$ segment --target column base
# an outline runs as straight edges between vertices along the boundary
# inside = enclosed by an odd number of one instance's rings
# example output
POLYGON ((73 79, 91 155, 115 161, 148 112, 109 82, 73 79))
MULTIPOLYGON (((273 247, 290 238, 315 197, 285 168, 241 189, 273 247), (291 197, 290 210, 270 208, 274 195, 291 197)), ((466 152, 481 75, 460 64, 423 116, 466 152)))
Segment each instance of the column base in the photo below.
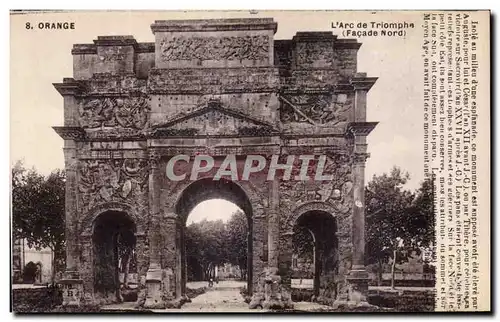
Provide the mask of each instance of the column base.
POLYGON ((264 293, 260 292, 257 292, 252 295, 252 296, 249 303, 249 308, 252 309, 262 309, 263 307, 263 305, 262 305, 265 299, 265 297, 264 293))
POLYGON ((373 305, 372 305, 365 301, 364 302, 360 302, 341 300, 335 300, 332 306, 336 311, 337 309, 348 310, 353 310, 361 308, 369 308, 378 307, 373 305))
POLYGON ((83 280, 79 278, 78 272, 74 271, 68 271, 64 273, 64 278, 59 281, 59 283, 62 287, 63 292, 62 293, 63 299, 62 306, 75 306, 80 307, 83 303, 83 280))
POLYGON ((181 297, 165 301, 165 307, 168 309, 177 309, 181 307, 185 302, 183 298, 181 297))
POLYGON ((356 269, 351 270, 346 278, 348 283, 348 302, 357 303, 367 303, 368 295, 368 284, 370 279, 368 274, 364 268, 356 269))
POLYGON ((144 308, 155 309, 163 309, 166 307, 166 303, 163 301, 162 286, 162 269, 151 269, 147 271, 146 280, 146 298, 144 304, 143 303, 144 308))
POLYGON ((282 288, 281 281, 281 277, 278 273, 278 268, 270 268, 266 274, 264 281, 264 300, 261 306, 265 309, 289 309, 294 307, 291 300, 291 295, 282 288))

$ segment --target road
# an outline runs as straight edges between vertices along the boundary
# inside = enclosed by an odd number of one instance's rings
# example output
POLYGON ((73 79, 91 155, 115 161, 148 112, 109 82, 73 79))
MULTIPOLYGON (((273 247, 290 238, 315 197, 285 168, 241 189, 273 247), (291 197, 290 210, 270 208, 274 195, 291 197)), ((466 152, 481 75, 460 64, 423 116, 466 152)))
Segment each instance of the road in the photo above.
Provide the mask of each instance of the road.
MULTIPOLYGON (((246 285, 246 282, 232 281, 222 281, 210 288, 206 292, 195 297, 189 303, 185 303, 180 309, 165 309, 151 310, 158 313, 181 312, 238 312, 261 313, 266 311, 259 309, 249 309, 247 303, 245 303, 243 297, 240 293, 240 288, 246 285)), ((305 311, 323 309, 332 309, 328 307, 317 303, 305 302, 295 302, 293 307, 297 310, 305 311)), ((133 310, 134 303, 124 303, 120 304, 107 305, 102 308, 109 310, 133 310)), ((209 286, 207 282, 188 282, 186 287, 193 289, 209 286)))
MULTIPOLYGON (((248 304, 244 302, 242 295, 240 293, 240 287, 246 286, 246 282, 231 281, 222 281, 217 284, 216 283, 204 293, 193 298, 190 303, 186 303, 179 309, 158 310, 154 312, 255 312, 257 311, 248 309, 248 304)), ((186 284, 188 288, 196 288, 209 286, 207 282, 191 282, 186 284)))

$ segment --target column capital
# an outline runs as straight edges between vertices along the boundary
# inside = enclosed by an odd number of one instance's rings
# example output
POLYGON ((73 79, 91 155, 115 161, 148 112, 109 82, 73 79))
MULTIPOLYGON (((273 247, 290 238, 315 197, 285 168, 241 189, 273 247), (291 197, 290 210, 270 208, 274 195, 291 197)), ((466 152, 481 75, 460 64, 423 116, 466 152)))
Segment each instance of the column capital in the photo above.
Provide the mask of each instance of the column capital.
POLYGON ((364 165, 366 161, 370 156, 370 153, 362 152, 356 152, 358 153, 354 153, 354 164, 360 165, 364 165))
POLYGON ((357 73, 351 78, 350 82, 352 86, 353 86, 355 90, 362 90, 369 91, 373 85, 374 85, 378 78, 376 77, 368 77, 367 78, 366 73, 357 73))
POLYGON ((166 212, 163 214, 163 218, 167 220, 168 221, 178 221, 176 220, 180 217, 174 212, 166 212))
POLYGON ((155 149, 149 151, 149 164, 151 169, 158 169, 161 157, 160 152, 155 149))

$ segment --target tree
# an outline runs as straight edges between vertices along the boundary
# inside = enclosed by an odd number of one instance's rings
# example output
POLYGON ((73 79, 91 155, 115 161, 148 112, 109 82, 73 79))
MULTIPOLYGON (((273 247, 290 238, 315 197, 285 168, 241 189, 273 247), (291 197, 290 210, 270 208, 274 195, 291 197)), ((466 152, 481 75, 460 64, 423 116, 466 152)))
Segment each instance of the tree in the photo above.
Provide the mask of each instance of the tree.
POLYGON ((248 224, 246 215, 241 211, 236 211, 231 217, 226 226, 226 241, 227 247, 225 247, 227 254, 227 260, 232 264, 239 267, 241 274, 241 279, 245 279, 247 274, 247 262, 248 224))
POLYGON ((40 174, 34 169, 28 170, 18 161, 12 169, 12 203, 13 237, 26 239, 28 246, 37 249, 48 247, 53 251, 54 256, 52 262, 52 282, 55 281, 56 272, 63 269, 65 257, 64 255, 65 247, 64 231, 65 227, 64 200, 65 202, 65 173, 61 170, 54 170, 51 174, 46 177, 40 174))
POLYGON ((203 221, 197 223, 193 223, 186 228, 185 239, 186 237, 186 251, 188 263, 195 278, 202 279, 207 279, 215 275, 215 267, 224 263, 225 262, 226 254, 224 239, 225 235, 225 226, 222 220, 212 221, 203 220, 203 221))
POLYGON ((409 224, 414 233, 412 241, 415 247, 426 249, 431 254, 433 259, 435 256, 435 250, 434 246, 435 236, 434 196, 434 177, 431 178, 427 178, 422 182, 420 188, 416 191, 416 196, 413 202, 411 210, 412 216, 408 219, 410 220, 409 224))
POLYGON ((414 251, 418 253, 421 251, 416 247, 415 240, 415 236, 422 233, 413 227, 412 214, 413 216, 412 206, 415 195, 411 192, 402 188, 410 178, 408 172, 403 172, 400 168, 394 167, 389 174, 383 174, 379 176, 374 176, 366 188, 365 196, 366 204, 366 254, 367 264, 376 264, 377 277, 379 286, 382 280, 383 265, 392 260, 392 270, 391 286, 394 287, 394 278, 396 265, 406 260, 414 251))
MULTIPOLYGON (((297 262, 298 266, 297 269, 300 275, 299 276, 301 280, 304 278, 311 278, 311 270, 315 261, 314 259, 315 253, 315 249, 313 233, 307 228, 299 225, 295 225, 293 237, 292 241, 293 249, 293 254, 297 256, 297 262)), ((314 278, 314 272, 313 275, 314 278)))

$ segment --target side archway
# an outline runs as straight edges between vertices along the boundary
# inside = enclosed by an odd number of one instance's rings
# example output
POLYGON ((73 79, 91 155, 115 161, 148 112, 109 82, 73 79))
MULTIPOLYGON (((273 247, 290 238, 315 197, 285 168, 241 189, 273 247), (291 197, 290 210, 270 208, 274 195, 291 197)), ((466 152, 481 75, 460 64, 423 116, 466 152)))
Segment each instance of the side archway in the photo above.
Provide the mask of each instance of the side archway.
POLYGON ((282 270, 283 280, 292 291, 292 298, 297 298, 294 294, 309 292, 310 299, 327 298, 336 298, 337 288, 339 248, 337 220, 335 209, 332 205, 324 202, 311 201, 297 206, 287 219, 286 228, 283 235, 287 256, 282 258, 284 270, 282 270), (292 263, 292 257, 297 262, 311 262, 314 264, 304 272, 297 272, 292 263), (300 236, 305 231, 310 232, 312 240, 304 240, 300 236), (309 246, 306 250, 303 246, 306 242, 309 246))
POLYGON ((135 252, 138 232, 136 218, 131 208, 126 205, 115 203, 95 207, 82 221, 80 238, 82 250, 81 259, 81 267, 85 299, 102 304, 123 301, 122 294, 123 286, 128 284, 127 278, 130 267, 137 267, 135 252))

